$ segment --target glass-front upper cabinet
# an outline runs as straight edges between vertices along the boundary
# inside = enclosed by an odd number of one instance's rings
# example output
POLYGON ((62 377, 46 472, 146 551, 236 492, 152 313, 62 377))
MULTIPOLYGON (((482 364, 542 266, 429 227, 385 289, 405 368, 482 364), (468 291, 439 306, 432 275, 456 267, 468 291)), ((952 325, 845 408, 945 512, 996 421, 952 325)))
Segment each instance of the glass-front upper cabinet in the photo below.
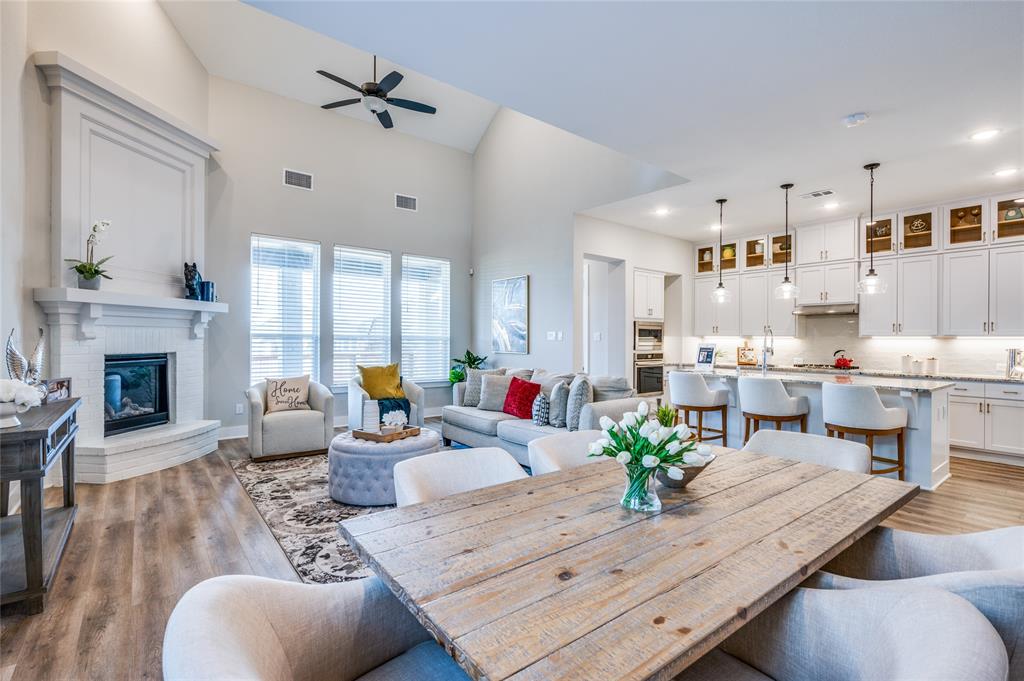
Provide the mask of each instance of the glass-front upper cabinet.
POLYGON ((994 225, 992 233, 992 242, 1000 242, 1024 239, 1024 191, 1016 193, 998 196, 991 198, 991 211, 994 221, 994 225))
POLYGON ((875 216, 874 226, 869 225, 867 217, 862 218, 859 232, 860 236, 860 247, 861 257, 868 257, 872 251, 875 257, 882 257, 896 254, 898 246, 898 223, 896 214, 883 214, 875 216))
POLYGON ((766 246, 767 236, 755 236, 744 239, 741 243, 741 252, 743 261, 742 267, 746 270, 762 268, 768 266, 768 256, 766 246))
POLYGON ((921 209, 901 212, 898 218, 899 239, 898 248, 900 252, 925 252, 935 250, 938 246, 938 209, 921 209))
POLYGON ((720 267, 723 272, 737 271, 739 269, 738 265, 739 261, 738 254, 738 242, 734 240, 731 242, 723 242, 719 259, 720 267))
POLYGON ((697 246, 695 252, 696 256, 695 275, 703 275, 716 273, 718 243, 697 246))
POLYGON ((787 238, 785 232, 775 233, 768 235, 768 242, 770 246, 770 261, 769 265, 773 267, 783 266, 788 262, 791 267, 794 263, 794 250, 796 238, 792 227, 787 238))
POLYGON ((945 206, 942 210, 942 214, 946 231, 946 248, 952 248, 970 247, 988 243, 988 212, 985 200, 945 206))

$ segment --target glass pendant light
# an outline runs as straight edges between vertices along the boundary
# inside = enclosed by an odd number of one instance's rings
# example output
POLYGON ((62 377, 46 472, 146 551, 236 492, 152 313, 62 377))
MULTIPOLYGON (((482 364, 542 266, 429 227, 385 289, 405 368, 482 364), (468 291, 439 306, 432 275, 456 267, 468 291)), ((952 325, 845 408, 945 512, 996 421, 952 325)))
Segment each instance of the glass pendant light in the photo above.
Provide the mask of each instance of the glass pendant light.
POLYGON ((720 304, 724 304, 730 301, 732 297, 732 292, 725 288, 722 278, 721 258, 724 226, 723 219, 723 208, 724 204, 727 200, 723 198, 715 200, 719 206, 720 211, 719 230, 719 281, 717 286, 712 292, 711 296, 713 301, 720 304))
POLYGON ((788 192, 794 186, 793 183, 785 183, 780 186, 785 192, 785 239, 784 243, 786 248, 785 255, 785 260, 786 266, 784 279, 775 289, 774 295, 776 299, 781 299, 785 300, 794 299, 799 295, 799 289, 790 279, 788 272, 788 263, 792 256, 792 249, 788 231, 788 192))
POLYGON ((868 240, 870 262, 868 271, 857 284, 857 293, 863 295, 873 295, 883 293, 887 290, 887 284, 875 271, 873 264, 873 243, 876 236, 876 223, 873 216, 873 198, 874 172, 881 164, 874 162, 865 165, 864 169, 869 170, 870 176, 870 195, 868 228, 866 236, 868 240))

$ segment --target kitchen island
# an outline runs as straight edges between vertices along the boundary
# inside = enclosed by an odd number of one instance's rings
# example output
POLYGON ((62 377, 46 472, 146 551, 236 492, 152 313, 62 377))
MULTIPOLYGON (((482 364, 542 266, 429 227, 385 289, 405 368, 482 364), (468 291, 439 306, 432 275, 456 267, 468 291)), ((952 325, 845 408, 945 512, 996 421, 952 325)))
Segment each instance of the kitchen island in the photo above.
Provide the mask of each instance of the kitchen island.
MULTIPOLYGON (((768 371, 767 377, 782 380, 791 396, 807 396, 810 407, 807 432, 825 435, 822 407, 822 383, 833 383, 871 386, 877 389, 885 406, 902 406, 908 410, 908 425, 905 434, 905 479, 932 491, 949 478, 949 394, 955 382, 948 380, 826 372, 792 371, 777 369, 768 371)), ((739 403, 738 376, 762 376, 760 369, 741 370, 721 368, 704 374, 711 389, 729 389, 728 446, 739 448, 743 445, 743 426, 742 407, 739 403)), ((896 458, 896 438, 876 438, 875 453, 880 456, 896 458)), ((707 413, 704 422, 714 428, 720 427, 718 414, 707 413)), ((762 422, 762 427, 773 428, 772 424, 762 422)))

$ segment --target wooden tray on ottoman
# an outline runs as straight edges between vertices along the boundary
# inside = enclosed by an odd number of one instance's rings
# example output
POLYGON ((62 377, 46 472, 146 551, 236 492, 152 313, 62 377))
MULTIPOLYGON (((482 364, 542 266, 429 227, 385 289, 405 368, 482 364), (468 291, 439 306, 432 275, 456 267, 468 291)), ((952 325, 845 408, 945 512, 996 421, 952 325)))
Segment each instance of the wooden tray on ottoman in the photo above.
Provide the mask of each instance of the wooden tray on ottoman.
POLYGON ((421 431, 420 427, 414 426, 405 426, 402 430, 391 433, 382 433, 355 429, 352 432, 353 437, 360 439, 381 443, 388 443, 407 438, 419 435, 421 431))

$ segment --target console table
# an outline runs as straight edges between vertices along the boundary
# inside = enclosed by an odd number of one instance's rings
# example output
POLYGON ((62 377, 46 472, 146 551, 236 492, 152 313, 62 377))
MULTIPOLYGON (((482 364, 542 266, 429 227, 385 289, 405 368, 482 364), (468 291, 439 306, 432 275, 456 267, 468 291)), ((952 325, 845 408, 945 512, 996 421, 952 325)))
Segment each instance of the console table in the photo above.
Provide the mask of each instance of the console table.
POLYGON ((45 595, 51 585, 65 547, 76 514, 74 473, 74 448, 77 432, 76 413, 81 405, 80 397, 43 404, 18 415, 21 425, 0 430, 0 582, 2 586, 0 605, 23 601, 26 611, 33 614, 43 611, 45 595), (63 484, 63 506, 43 508, 43 478, 59 458, 62 462, 63 484), (19 515, 9 516, 9 488, 12 481, 20 481, 21 511, 19 515))

